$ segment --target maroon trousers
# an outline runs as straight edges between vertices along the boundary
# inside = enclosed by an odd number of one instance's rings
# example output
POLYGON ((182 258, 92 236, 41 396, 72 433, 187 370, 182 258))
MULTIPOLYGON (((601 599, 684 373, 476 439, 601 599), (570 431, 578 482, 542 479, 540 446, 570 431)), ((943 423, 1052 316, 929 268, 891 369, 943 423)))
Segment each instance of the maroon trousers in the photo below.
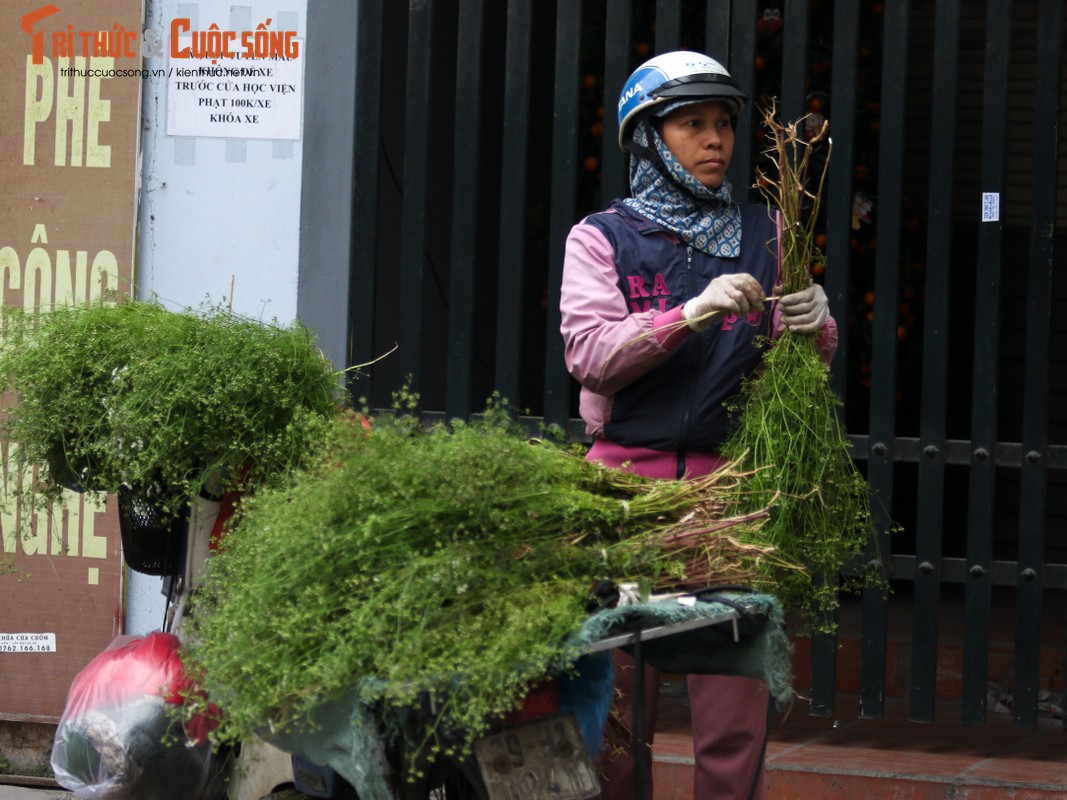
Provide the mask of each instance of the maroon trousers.
MULTIPOLYGON (((767 732, 768 694, 766 686, 756 679, 721 675, 691 675, 688 679, 695 763, 694 796, 697 800, 763 800, 762 769, 767 732)), ((602 800, 632 800, 635 796, 635 774, 633 754, 629 747, 616 745, 612 750, 603 752, 596 763, 601 773, 602 800)), ((633 659, 617 649, 615 659, 617 696, 614 714, 620 715, 627 725, 628 730, 632 730, 635 675, 633 659)), ((646 737, 650 747, 658 711, 660 676, 656 669, 645 666, 645 688, 646 737)), ((651 769, 648 774, 647 797, 652 798, 651 769)))

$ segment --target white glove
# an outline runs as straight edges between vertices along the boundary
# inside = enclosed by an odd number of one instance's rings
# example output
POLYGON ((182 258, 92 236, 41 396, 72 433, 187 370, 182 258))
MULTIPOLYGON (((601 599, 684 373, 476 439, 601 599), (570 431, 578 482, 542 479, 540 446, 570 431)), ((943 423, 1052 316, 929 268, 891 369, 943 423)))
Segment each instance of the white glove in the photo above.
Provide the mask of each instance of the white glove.
POLYGON ((712 319, 707 316, 715 312, 726 312, 746 315, 751 310, 761 309, 765 296, 762 286, 755 278, 745 272, 720 276, 712 280, 699 296, 686 302, 683 308, 683 316, 694 331, 702 331, 711 324, 712 319))
POLYGON ((829 317, 828 299, 821 285, 813 284, 802 291, 780 297, 779 302, 782 323, 793 332, 800 334, 808 334, 820 331, 825 325, 829 317))

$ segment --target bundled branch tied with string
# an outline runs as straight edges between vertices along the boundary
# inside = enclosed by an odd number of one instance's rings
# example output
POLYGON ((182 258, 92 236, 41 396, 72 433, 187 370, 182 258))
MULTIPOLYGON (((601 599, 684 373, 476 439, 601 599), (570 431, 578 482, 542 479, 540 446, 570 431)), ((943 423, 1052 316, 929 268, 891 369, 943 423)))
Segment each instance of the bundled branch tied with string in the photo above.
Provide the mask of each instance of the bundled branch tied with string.
POLYGON ((318 465, 246 501, 214 558, 190 622, 189 670, 204 676, 205 693, 226 713, 216 736, 239 740, 255 732, 304 730, 319 708, 357 686, 363 701, 394 717, 421 706, 427 694, 437 701, 439 717, 426 732, 425 755, 434 756, 434 727, 462 733, 467 746, 490 718, 511 710, 530 688, 529 681, 555 669, 566 669, 579 653, 568 639, 601 601, 591 594, 601 581, 637 583, 645 591, 676 591, 726 583, 766 584, 766 575, 789 568, 758 538, 764 510, 732 518, 723 513, 744 477, 729 467, 697 481, 656 481, 585 461, 579 452, 524 435, 501 410, 489 410, 485 419, 424 428, 416 416, 375 417, 370 431, 338 422, 335 440, 318 465))
MULTIPOLYGON (((878 579, 875 575, 839 579, 854 555, 864 550, 870 526, 868 486, 848 455, 850 446, 839 413, 841 401, 829 384, 829 369, 820 352, 817 334, 798 334, 788 330, 765 351, 760 370, 746 382, 736 408, 735 428, 722 453, 750 469, 749 495, 739 494, 736 514, 766 503, 767 493, 778 495, 762 533, 788 560, 804 564, 811 574, 783 571, 776 590, 785 602, 805 609, 815 604, 827 612, 837 606, 840 587, 853 588, 878 579)), ((812 284, 810 266, 823 258, 814 242, 831 150, 828 123, 809 133, 802 119, 785 125, 778 120, 773 102, 765 111, 763 121, 772 144, 767 152, 772 171, 757 170, 759 187, 771 207, 780 210, 781 295, 802 291, 812 284)))

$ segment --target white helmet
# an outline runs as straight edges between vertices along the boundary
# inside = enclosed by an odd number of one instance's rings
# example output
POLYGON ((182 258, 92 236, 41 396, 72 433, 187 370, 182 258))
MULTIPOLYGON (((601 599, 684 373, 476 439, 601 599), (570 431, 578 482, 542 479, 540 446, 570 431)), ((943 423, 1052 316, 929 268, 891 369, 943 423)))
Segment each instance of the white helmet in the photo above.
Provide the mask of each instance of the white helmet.
POLYGON ((618 106, 618 131, 620 148, 626 151, 631 138, 631 129, 640 113, 671 100, 681 98, 732 99, 734 108, 732 112, 735 116, 747 98, 726 69, 717 61, 705 55, 690 51, 674 51, 654 57, 637 68, 626 82, 620 95, 618 106))

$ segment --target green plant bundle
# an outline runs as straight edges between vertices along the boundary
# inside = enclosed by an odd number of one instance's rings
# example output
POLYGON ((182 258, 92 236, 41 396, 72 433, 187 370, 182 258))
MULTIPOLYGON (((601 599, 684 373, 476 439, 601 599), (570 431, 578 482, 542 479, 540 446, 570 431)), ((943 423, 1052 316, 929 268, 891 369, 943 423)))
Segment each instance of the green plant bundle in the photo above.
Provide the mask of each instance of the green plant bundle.
MULTIPOLYGON (((841 401, 829 384, 829 369, 820 354, 815 334, 797 334, 787 330, 765 353, 759 372, 744 384, 737 424, 723 451, 725 457, 738 460, 751 470, 752 497, 741 496, 735 514, 764 503, 767 492, 777 495, 763 534, 785 559, 804 564, 818 580, 800 572, 784 573, 776 592, 785 603, 808 611, 813 605, 828 613, 838 606, 839 576, 853 557, 865 549, 871 525, 868 486, 849 457, 849 443, 838 414, 841 401)), ((763 117, 773 143, 768 153, 778 170, 773 177, 760 171, 758 185, 782 217, 781 251, 782 293, 794 293, 811 285, 810 265, 821 257, 812 240, 829 159, 828 152, 813 192, 807 188, 815 146, 828 137, 827 124, 807 139, 801 122, 784 126, 776 120, 773 103, 763 117)), ((844 584, 851 588, 857 582, 849 578, 844 584)))
POLYGON ((540 440, 530 441, 498 419, 425 429, 378 419, 369 433, 339 423, 339 438, 322 465, 297 477, 290 485, 260 492, 243 502, 239 520, 210 564, 204 590, 194 608, 186 664, 203 677, 207 696, 224 711, 220 737, 240 739, 256 732, 301 730, 317 707, 361 685, 363 701, 401 712, 430 694, 439 706, 441 727, 470 738, 483 731, 488 718, 512 709, 527 691, 527 681, 566 666, 575 657, 563 643, 585 618, 592 588, 600 579, 638 581, 650 589, 742 580, 759 585, 779 562, 757 539, 763 514, 728 520, 721 513, 740 478, 727 470, 700 482, 653 481, 585 462, 578 454, 540 440))
MULTIPOLYGON (((40 315, 4 308, 0 371, 17 400, 4 419, 0 434, 16 444, 14 462, 20 473, 44 464, 45 496, 58 494, 60 483, 94 491, 113 492, 124 486, 157 494, 175 510, 210 481, 259 483, 296 465, 313 452, 324 421, 338 412, 338 376, 301 325, 285 328, 258 323, 217 308, 177 314, 153 303, 131 301, 82 307, 62 307, 40 315)), ((23 482, 22 497, 43 488, 23 482)))
POLYGON ((740 495, 735 514, 754 506, 769 494, 777 495, 769 510, 769 520, 761 532, 784 559, 805 565, 811 574, 798 571, 783 572, 775 594, 786 604, 806 611, 814 606, 828 612, 837 607, 840 586, 837 578, 857 553, 864 552, 870 527, 868 485, 849 457, 849 444, 837 413, 841 401, 829 384, 827 370, 812 336, 785 334, 765 354, 761 371, 745 386, 741 417, 723 452, 727 457, 740 456, 752 470, 747 481, 753 496, 740 495), (824 580, 812 582, 812 574, 824 580))

